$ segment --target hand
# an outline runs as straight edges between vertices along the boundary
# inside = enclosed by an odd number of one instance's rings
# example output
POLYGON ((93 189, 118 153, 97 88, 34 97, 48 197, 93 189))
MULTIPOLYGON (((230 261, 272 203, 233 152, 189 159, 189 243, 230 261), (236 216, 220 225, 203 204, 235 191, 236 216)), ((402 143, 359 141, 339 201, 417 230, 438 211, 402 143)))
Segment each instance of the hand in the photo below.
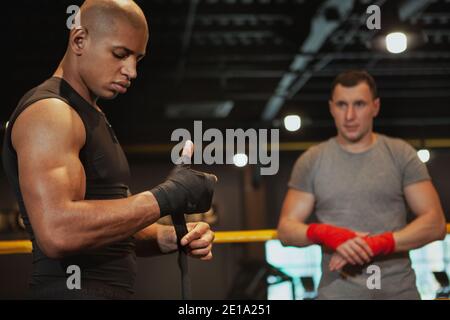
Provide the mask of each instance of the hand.
MULTIPOLYGON (((195 258, 199 258, 201 260, 208 260, 212 259, 212 245, 214 238, 214 233, 210 228, 209 224, 202 222, 198 222, 194 223, 187 223, 188 232, 181 240, 181 246, 187 246, 189 255, 195 258)), ((177 238, 175 230, 173 226, 163 225, 158 224, 157 235, 157 242, 161 252, 164 253, 170 253, 177 250, 177 238)))
POLYGON ((336 248, 336 252, 349 263, 353 265, 357 264, 362 265, 370 262, 374 254, 371 248, 368 243, 364 239, 364 237, 367 237, 368 233, 356 232, 356 237, 348 240, 336 248))
POLYGON ((181 246, 187 246, 188 250, 188 254, 192 257, 197 258, 201 260, 211 260, 213 256, 212 253, 212 244, 215 236, 213 232, 208 224, 204 222, 199 222, 195 223, 187 223, 188 232, 181 240, 181 246))
POLYGON ((189 163, 193 152, 193 145, 191 141, 187 141, 183 149, 182 157, 180 158, 179 162, 171 172, 165 182, 154 188, 151 191, 158 203, 160 210, 160 215, 163 216, 170 214, 179 214, 202 213, 210 210, 214 190, 214 186, 217 181, 217 176, 197 171, 190 169, 189 163))
POLYGON ((338 271, 340 270, 348 263, 347 260, 338 253, 336 252, 334 252, 330 260, 329 265, 329 270, 332 271, 338 271))

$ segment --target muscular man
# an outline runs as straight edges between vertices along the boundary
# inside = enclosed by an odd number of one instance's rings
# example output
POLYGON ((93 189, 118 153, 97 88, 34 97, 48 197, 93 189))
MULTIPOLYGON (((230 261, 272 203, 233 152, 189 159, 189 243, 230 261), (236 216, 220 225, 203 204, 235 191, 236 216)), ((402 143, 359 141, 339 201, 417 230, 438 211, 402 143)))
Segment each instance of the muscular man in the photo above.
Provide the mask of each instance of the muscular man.
MULTIPOLYGON (((23 218, 33 244, 33 271, 30 285, 33 298, 80 298, 85 299, 128 298, 132 295, 136 269, 136 254, 145 256, 176 251, 176 235, 173 227, 160 225, 155 222, 164 215, 204 212, 210 208, 215 180, 214 176, 192 170, 186 166, 176 166, 165 182, 151 190, 131 196, 128 187, 130 176, 127 160, 111 126, 97 103, 99 98, 112 99, 120 93, 125 93, 137 75, 136 66, 145 54, 148 37, 148 27, 143 12, 132 0, 87 0, 80 9, 81 25, 71 30, 66 54, 52 77, 24 95, 11 117, 5 136, 3 158, 6 173, 15 190, 23 218), (79 267, 81 274, 81 290, 68 290, 66 269, 72 265, 79 267)), ((206 223, 192 223, 187 226, 189 231, 181 242, 192 256, 205 260, 212 259, 211 247, 214 235, 206 223)), ((191 156, 193 148, 190 142, 183 151, 184 156, 191 156)))
POLYGON ((418 158, 415 150, 404 141, 373 132, 373 120, 379 112, 380 104, 374 80, 366 71, 349 71, 338 75, 332 86, 329 108, 337 129, 337 136, 309 149, 299 157, 293 169, 287 194, 284 201, 278 228, 280 239, 284 245, 305 246, 315 243, 322 245, 322 276, 318 291, 318 299, 419 299, 415 282, 415 275, 411 267, 408 251, 433 241, 443 239, 445 235, 445 220, 438 196, 428 174, 426 167, 418 158), (379 266, 381 273, 381 289, 369 289, 366 282, 372 273, 366 271, 369 265, 379 266), (417 217, 408 225, 406 219, 408 206, 417 217), (304 221, 314 212, 319 222, 308 225, 304 221))

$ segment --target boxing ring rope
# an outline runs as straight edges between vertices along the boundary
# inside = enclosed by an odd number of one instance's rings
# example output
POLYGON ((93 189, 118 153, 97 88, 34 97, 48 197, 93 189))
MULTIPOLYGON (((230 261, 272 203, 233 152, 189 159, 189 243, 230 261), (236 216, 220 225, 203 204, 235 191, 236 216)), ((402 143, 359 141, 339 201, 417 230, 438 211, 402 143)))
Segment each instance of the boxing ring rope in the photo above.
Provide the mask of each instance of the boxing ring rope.
MULTIPOLYGON (((277 231, 273 229, 266 229, 262 230, 256 230, 234 231, 219 231, 215 232, 215 237, 214 244, 233 243, 262 242, 270 240, 277 239, 277 231)), ((28 240, 11 240, 7 241, 0 241, 0 254, 22 254, 31 253, 32 249, 32 243, 28 240)), ((450 234, 450 222, 447 226, 447 233, 450 234)))

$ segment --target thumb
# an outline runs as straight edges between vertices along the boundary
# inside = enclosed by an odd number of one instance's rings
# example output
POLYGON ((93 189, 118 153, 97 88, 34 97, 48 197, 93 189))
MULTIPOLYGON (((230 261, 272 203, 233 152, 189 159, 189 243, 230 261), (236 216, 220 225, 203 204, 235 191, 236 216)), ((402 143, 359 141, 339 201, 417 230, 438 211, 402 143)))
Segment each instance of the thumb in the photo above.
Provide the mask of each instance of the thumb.
POLYGON ((189 165, 191 164, 191 160, 194 150, 194 145, 192 141, 191 140, 187 140, 183 148, 181 157, 177 160, 177 164, 182 165, 189 165))
POLYGON ((208 174, 210 173, 206 174, 206 177, 208 181, 212 184, 213 187, 214 185, 214 184, 218 182, 218 179, 216 175, 212 174, 208 174))
POLYGON ((187 140, 183 148, 182 153, 182 157, 186 156, 190 158, 192 157, 194 149, 194 145, 192 141, 191 140, 187 140))
POLYGON ((355 232, 358 237, 362 237, 363 238, 369 235, 371 233, 365 232, 355 232))

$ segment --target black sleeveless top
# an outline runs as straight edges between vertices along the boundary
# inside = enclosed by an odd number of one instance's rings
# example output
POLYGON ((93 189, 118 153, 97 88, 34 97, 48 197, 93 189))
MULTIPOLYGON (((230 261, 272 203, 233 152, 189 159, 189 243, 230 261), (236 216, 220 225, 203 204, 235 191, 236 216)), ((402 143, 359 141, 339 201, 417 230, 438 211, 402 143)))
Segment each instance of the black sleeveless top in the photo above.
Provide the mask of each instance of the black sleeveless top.
POLYGON ((126 198, 129 193, 128 187, 130 176, 128 162, 111 126, 103 113, 96 109, 80 96, 64 79, 52 77, 23 96, 8 122, 2 152, 4 168, 8 179, 13 187, 18 201, 19 207, 26 229, 30 236, 33 246, 33 271, 30 286, 35 288, 50 285, 54 287, 59 285, 66 289, 66 280, 72 274, 66 273, 68 265, 79 265, 81 272, 81 285, 89 283, 96 283, 132 294, 136 271, 136 262, 135 247, 132 237, 99 249, 84 252, 58 260, 49 258, 42 252, 37 243, 24 204, 19 184, 17 155, 12 145, 11 138, 11 131, 15 121, 22 111, 39 100, 50 98, 56 98, 65 102, 77 112, 83 122, 86 132, 86 139, 85 144, 78 155, 84 168, 86 177, 86 187, 85 200, 126 198))

